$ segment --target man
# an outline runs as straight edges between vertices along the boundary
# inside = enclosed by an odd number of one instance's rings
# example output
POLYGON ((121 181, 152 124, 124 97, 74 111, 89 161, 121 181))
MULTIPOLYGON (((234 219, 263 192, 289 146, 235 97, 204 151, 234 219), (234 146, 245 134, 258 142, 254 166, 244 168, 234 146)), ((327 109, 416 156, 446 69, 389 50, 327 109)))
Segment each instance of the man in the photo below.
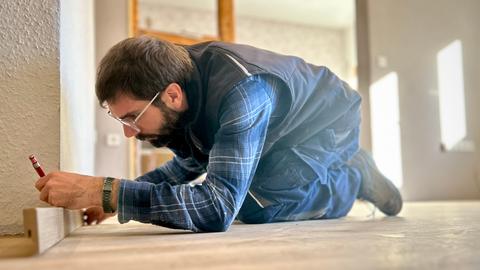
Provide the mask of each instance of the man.
POLYGON ((296 57, 280 55, 248 46, 215 42, 203 43, 191 46, 177 46, 168 42, 145 37, 127 39, 114 46, 101 61, 97 76, 96 93, 100 104, 108 109, 108 114, 122 124, 126 136, 148 141, 156 147, 168 146, 177 156, 164 165, 132 181, 117 179, 85 176, 62 172, 53 173, 38 180, 35 186, 41 191, 40 198, 53 205, 71 208, 88 208, 89 222, 102 220, 107 212, 116 212, 121 223, 131 220, 196 231, 226 231, 235 218, 246 223, 261 223, 295 220, 338 218, 347 215, 356 198, 368 200, 389 216, 398 214, 402 206, 401 194, 377 169, 371 157, 359 148, 360 96, 325 67, 311 65, 296 57), (206 177, 201 186, 189 183, 206 171, 206 177))

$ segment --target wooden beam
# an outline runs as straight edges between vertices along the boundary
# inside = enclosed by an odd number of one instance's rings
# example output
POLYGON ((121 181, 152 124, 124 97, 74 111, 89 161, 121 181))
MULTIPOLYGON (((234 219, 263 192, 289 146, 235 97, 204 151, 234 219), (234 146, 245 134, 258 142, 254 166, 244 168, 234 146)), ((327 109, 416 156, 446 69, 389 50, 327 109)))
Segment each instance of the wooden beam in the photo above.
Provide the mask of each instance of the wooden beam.
POLYGON ((128 25, 129 29, 128 34, 129 37, 134 37, 138 35, 137 33, 138 27, 138 0, 129 0, 128 5, 128 13, 129 21, 128 25))
POLYGON ((55 207, 49 208, 34 208, 24 209, 23 213, 24 215, 24 220, 25 236, 33 241, 35 245, 34 252, 38 254, 43 252, 57 243, 74 230, 83 225, 83 215, 80 210, 71 210, 55 207))
POLYGON ((234 4, 233 0, 217 0, 218 8, 218 33, 220 40, 228 42, 234 42, 235 38, 235 31, 234 4))
MULTIPOLYGON (((128 5, 128 25, 129 29, 128 34, 129 37, 135 37, 139 35, 138 30, 139 30, 138 25, 138 0, 129 0, 128 5)), ((130 179, 136 178, 138 169, 138 156, 137 149, 138 145, 135 140, 135 138, 130 138, 128 141, 128 156, 129 160, 128 165, 128 174, 130 179)))
POLYGON ((371 68, 370 57, 370 41, 368 8, 371 2, 367 0, 355 0, 356 18, 356 25, 357 63, 358 90, 361 94, 363 98, 362 101, 362 112, 361 133, 360 138, 361 140, 360 145, 365 149, 372 150, 371 118, 370 115, 370 97, 369 90, 371 82, 371 76, 370 72, 371 68))
POLYGON ((0 258, 5 258, 24 257, 31 256, 35 254, 35 245, 32 240, 25 237, 13 236, 2 236, 0 239, 0 258))
POLYGON ((71 210, 55 207, 50 207, 46 208, 31 208, 23 210, 24 224, 24 237, 9 237, 0 239, 0 257, 11 257, 28 256, 40 254, 56 244, 73 231, 83 225, 83 214, 81 210, 71 210))
POLYGON ((137 143, 135 137, 128 139, 129 166, 128 170, 128 174, 130 179, 134 179, 139 175, 137 175, 139 170, 138 161, 139 152, 138 149, 141 145, 140 143, 137 143))
POLYGON ((169 41, 176 44, 187 45, 191 45, 197 43, 215 40, 219 40, 218 39, 217 37, 209 36, 202 36, 198 37, 178 35, 176 34, 158 31, 152 30, 142 29, 138 29, 138 34, 141 35, 147 35, 161 39, 169 41))

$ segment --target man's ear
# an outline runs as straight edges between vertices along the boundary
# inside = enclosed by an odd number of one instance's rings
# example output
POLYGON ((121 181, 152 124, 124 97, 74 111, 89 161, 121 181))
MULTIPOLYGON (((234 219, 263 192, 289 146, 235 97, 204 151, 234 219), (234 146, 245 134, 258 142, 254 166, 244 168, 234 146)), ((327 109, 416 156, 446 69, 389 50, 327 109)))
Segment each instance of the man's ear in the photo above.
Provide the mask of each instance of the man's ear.
POLYGON ((180 85, 176 83, 172 83, 167 86, 167 87, 163 92, 161 95, 161 100, 165 103, 167 107, 176 111, 181 111, 185 110, 186 98, 185 94, 180 85))

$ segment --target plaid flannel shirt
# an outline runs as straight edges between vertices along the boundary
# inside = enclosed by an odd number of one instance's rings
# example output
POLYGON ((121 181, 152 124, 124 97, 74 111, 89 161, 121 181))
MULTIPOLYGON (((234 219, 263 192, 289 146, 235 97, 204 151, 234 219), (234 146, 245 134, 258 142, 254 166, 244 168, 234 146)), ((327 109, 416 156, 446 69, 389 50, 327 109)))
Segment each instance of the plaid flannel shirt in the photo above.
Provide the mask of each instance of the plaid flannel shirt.
POLYGON ((210 151, 208 164, 200 164, 191 157, 183 159, 176 157, 162 166, 138 178, 134 181, 126 180, 121 180, 120 185, 118 204, 118 219, 121 224, 133 220, 169 227, 197 231, 224 231, 228 229, 238 213, 246 196, 261 155, 268 127, 276 101, 276 97, 272 90, 273 80, 266 80, 257 75, 249 77, 235 86, 225 98, 220 109, 219 119, 220 127, 215 136, 215 143, 210 151), (206 171, 205 181, 200 185, 192 185, 188 183, 206 171))

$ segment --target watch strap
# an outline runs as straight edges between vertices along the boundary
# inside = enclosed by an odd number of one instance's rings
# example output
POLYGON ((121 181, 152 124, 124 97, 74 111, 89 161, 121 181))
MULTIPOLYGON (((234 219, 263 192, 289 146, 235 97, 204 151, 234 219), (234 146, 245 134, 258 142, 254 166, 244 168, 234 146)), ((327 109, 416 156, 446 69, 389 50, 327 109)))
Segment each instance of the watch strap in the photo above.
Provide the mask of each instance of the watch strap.
POLYGON ((111 205, 111 201, 113 184, 114 178, 110 177, 105 177, 104 180, 103 184, 102 197, 102 201, 103 209, 104 213, 112 213, 114 212, 111 205))

